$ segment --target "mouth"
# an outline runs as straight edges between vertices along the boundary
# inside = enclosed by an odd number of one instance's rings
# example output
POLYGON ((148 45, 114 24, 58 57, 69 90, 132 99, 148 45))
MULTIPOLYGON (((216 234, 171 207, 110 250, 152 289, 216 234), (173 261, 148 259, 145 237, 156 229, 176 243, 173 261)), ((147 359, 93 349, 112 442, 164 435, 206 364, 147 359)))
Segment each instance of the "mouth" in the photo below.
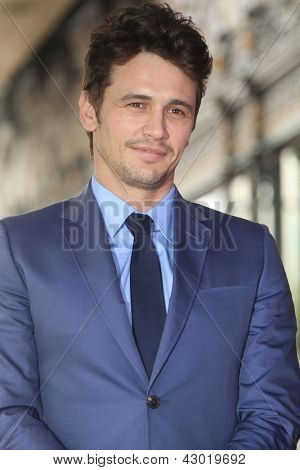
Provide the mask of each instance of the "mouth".
POLYGON ((157 149, 146 147, 129 147, 133 150, 136 151, 141 154, 148 157, 153 160, 158 160, 163 158, 167 155, 167 151, 161 149, 157 149))

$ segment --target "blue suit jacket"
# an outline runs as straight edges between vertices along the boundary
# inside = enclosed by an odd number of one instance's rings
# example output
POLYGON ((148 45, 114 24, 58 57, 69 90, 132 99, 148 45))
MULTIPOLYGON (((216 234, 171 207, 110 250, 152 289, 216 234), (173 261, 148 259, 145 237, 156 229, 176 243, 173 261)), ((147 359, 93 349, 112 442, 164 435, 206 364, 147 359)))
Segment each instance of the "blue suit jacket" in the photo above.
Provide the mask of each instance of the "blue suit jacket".
POLYGON ((133 339, 103 220, 89 184, 79 196, 27 214, 3 219, 0 223, 0 431, 1 448, 9 449, 294 449, 299 435, 299 414, 300 380, 295 345, 296 322, 288 283, 273 239, 266 226, 223 214, 186 201, 176 192, 174 233, 175 239, 174 282, 166 323, 150 382, 147 377, 133 339), (146 399, 151 393, 160 397, 160 406, 155 409, 147 408, 146 399))

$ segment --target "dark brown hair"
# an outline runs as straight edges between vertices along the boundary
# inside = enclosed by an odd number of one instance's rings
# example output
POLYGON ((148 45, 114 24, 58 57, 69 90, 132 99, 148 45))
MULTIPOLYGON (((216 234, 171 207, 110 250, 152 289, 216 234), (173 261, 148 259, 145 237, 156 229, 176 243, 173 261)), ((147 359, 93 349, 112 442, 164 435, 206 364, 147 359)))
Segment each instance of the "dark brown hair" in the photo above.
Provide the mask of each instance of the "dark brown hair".
MULTIPOLYGON (((83 84, 83 90, 87 91, 89 100, 96 112, 97 118, 106 87, 110 84, 110 73, 113 65, 123 65, 140 52, 152 52, 176 65, 192 79, 197 83, 197 98, 195 114, 195 122, 201 101, 205 93, 207 80, 212 70, 212 60, 205 39, 190 18, 185 17, 179 12, 174 12, 168 4, 160 4, 148 1, 137 7, 129 7, 118 10, 115 14, 107 18, 92 31, 89 48, 85 61, 83 84)), ((87 132, 90 139, 90 151, 93 156, 93 147, 92 132, 87 132)))

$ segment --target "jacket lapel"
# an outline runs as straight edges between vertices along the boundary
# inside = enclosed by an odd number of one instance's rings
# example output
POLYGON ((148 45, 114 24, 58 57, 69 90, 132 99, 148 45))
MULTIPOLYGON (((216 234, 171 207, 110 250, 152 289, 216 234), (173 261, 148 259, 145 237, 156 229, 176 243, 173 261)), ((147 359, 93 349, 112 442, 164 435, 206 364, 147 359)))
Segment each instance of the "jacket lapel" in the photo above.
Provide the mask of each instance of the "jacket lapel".
POLYGON ((173 284, 167 317, 160 345, 150 380, 149 387, 150 388, 170 355, 178 340, 185 326, 198 290, 203 272, 207 251, 211 237, 211 229, 206 224, 207 218, 202 210, 201 206, 197 206, 185 200, 177 190, 174 202, 174 251, 173 284))
POLYGON ((110 249, 108 235, 106 231, 103 218, 92 190, 90 181, 84 191, 78 196, 70 200, 63 202, 63 211, 61 215, 63 222, 64 249, 71 251, 76 266, 81 272, 84 287, 88 295, 92 297, 94 304, 93 314, 102 316, 115 339, 142 380, 147 384, 148 378, 135 344, 127 314, 126 307, 122 294, 119 280, 112 254, 110 249))
POLYGON ((63 211, 61 215, 63 222, 63 234, 65 242, 65 249, 71 251, 74 261, 81 272, 87 291, 94 301, 94 314, 102 316, 115 339, 134 368, 144 383, 146 387, 150 388, 166 362, 177 342, 183 330, 188 318, 200 284, 211 234, 211 229, 206 225, 207 219, 200 207, 185 200, 176 188, 173 208, 174 212, 174 251, 173 284, 168 313, 161 341, 151 377, 149 381, 134 340, 124 301, 103 218, 92 190, 90 181, 84 191, 72 199, 63 202, 63 211))

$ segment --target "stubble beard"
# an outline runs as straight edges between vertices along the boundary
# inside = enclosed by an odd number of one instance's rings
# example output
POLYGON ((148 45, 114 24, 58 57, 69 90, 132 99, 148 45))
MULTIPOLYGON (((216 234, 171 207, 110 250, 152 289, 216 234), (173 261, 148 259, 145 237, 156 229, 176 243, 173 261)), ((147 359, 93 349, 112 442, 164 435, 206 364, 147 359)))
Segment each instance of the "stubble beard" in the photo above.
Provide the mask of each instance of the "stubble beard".
POLYGON ((142 189, 150 190, 157 189, 163 186, 165 182, 170 175, 169 169, 163 172, 155 169, 151 170, 150 174, 142 169, 133 167, 129 165, 125 162, 120 162, 115 169, 120 179, 126 184, 130 186, 142 189))
POLYGON ((104 160, 111 170, 120 181, 132 187, 148 190, 154 190, 159 189, 172 174, 174 175, 176 164, 173 168, 169 168, 165 171, 160 171, 156 169, 152 169, 150 173, 140 168, 134 167, 124 160, 120 162, 115 160, 105 147, 106 146, 98 145, 98 151, 100 156, 104 160))
MULTIPOLYGON (((149 190, 156 190, 163 186, 166 180, 173 174, 173 179, 176 166, 169 168, 164 172, 153 169, 150 175, 148 174, 142 169, 130 166, 126 161, 119 162, 114 160, 105 147, 100 144, 97 149, 100 155, 116 176, 124 183, 130 186, 137 188, 149 190)), ((127 141, 127 146, 133 142, 127 141)), ((99 119, 98 121, 100 125, 99 119)))
POLYGON ((140 168, 134 167, 126 162, 127 161, 118 162, 113 159, 111 155, 108 155, 104 148, 100 148, 100 153, 102 157, 118 179, 122 182, 132 187, 149 190, 155 190, 160 188, 170 176, 172 172, 169 167, 166 171, 159 171, 156 169, 152 169, 150 174, 144 170, 140 168))

